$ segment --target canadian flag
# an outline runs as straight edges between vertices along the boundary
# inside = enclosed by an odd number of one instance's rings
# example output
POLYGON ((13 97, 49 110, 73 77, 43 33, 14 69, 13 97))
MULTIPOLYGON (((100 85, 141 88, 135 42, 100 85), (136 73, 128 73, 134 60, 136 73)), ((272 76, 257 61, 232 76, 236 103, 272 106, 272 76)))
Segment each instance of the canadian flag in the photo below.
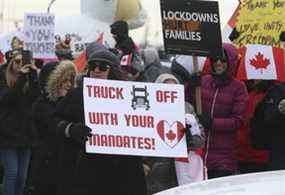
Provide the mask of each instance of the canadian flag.
POLYGON ((0 65, 4 63, 4 55, 0 50, 0 65))
POLYGON ((127 66, 131 64, 132 56, 132 54, 130 54, 122 56, 121 60, 120 64, 121 62, 121 66, 127 66))
MULTIPOLYGON (((84 71, 85 67, 87 63, 86 54, 86 48, 74 61, 75 64, 78 72, 80 72, 84 71)), ((97 39, 96 42, 102 44, 104 43, 104 34, 103 32, 101 33, 100 34, 97 39)))
POLYGON ((268 80, 272 80, 285 81, 285 72, 284 57, 284 53, 283 49, 265 45, 259 45, 253 44, 251 45, 247 45, 239 49, 241 57, 242 56, 240 65, 237 74, 237 78, 241 80, 257 79, 268 80))
POLYGON ((98 37, 96 41, 97 42, 101 44, 104 44, 104 32, 101 32, 98 37))

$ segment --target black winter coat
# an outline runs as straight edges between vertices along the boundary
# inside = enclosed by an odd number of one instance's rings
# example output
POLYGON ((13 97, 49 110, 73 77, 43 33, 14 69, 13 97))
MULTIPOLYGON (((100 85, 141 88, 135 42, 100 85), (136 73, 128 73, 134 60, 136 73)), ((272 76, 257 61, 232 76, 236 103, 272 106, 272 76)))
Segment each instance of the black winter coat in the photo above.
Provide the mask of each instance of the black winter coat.
MULTIPOLYGON (((60 172, 61 172, 60 183, 61 181, 59 193, 61 195, 92 195, 96 194, 105 195, 146 195, 146 187, 142 165, 142 161, 141 157, 97 154, 87 154, 84 150, 85 146, 79 146, 71 140, 66 140, 61 157, 60 172)), ((62 119, 76 123, 84 123, 83 93, 82 88, 76 88, 61 100, 57 106, 57 110, 58 114, 62 119)))
POLYGON ((7 66, 3 66, 0 70, 0 148, 11 148, 26 147, 30 147, 34 145, 36 141, 36 131, 33 127, 31 109, 32 111, 32 105, 40 93, 39 88, 36 72, 32 72, 26 75, 20 74, 17 80, 16 84, 14 88, 9 88, 6 81, 5 71, 7 66))
POLYGON ((270 157, 269 168, 270 170, 274 170, 285 169, 285 134, 284 126, 285 122, 285 116, 279 112, 278 105, 281 100, 285 98, 285 84, 276 84, 270 88, 267 94, 262 102, 258 105, 257 105, 253 119, 251 121, 252 134, 252 138, 253 146, 257 148, 262 148, 269 149, 270 153, 270 157))
POLYGON ((33 149, 33 153, 29 173, 28 182, 28 187, 30 191, 30 194, 35 195, 39 194, 44 195, 52 194, 55 195, 57 190, 58 176, 59 171, 58 169, 59 163, 59 159, 61 148, 63 141, 63 137, 55 130, 57 130, 56 126, 61 120, 55 117, 56 102, 52 102, 47 99, 44 95, 41 95, 36 101, 33 106, 33 119, 35 127, 38 133, 38 141, 37 146, 33 149))

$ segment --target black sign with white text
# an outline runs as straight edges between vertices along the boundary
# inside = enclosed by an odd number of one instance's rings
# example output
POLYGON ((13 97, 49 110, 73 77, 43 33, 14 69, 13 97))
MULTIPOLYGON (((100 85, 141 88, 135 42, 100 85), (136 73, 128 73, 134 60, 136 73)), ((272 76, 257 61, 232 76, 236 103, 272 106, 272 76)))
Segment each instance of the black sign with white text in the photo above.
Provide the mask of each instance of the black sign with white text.
POLYGON ((160 0, 164 43, 166 52, 176 54, 194 55, 203 56, 222 56, 222 45, 219 13, 218 2, 212 1, 181 0, 177 1, 171 0, 160 0))

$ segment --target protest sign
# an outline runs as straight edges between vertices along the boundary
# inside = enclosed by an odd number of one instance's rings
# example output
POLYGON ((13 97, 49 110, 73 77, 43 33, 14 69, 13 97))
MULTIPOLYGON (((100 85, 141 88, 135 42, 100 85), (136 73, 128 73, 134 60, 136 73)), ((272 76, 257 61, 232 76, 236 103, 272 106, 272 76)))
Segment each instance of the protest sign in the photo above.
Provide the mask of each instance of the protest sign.
POLYGON ((252 0, 248 1, 242 1, 240 8, 236 17, 237 22, 235 27, 240 34, 238 38, 234 42, 239 48, 248 44, 271 45, 271 46, 280 47, 280 43, 279 36, 282 31, 285 31, 285 11, 284 13, 285 5, 285 1, 279 0, 262 0, 264 1, 256 0, 252 0))
POLYGON ((161 0, 161 10, 163 34, 165 49, 168 53, 179 54, 191 55, 206 56, 222 56, 222 46, 218 2, 210 1, 199 1, 183 0, 179 1, 167 0, 161 0))
POLYGON ((55 38, 54 34, 55 22, 55 16, 51 14, 43 13, 27 13, 29 14, 25 14, 24 23, 25 46, 26 49, 32 51, 35 58, 41 58, 46 59, 55 58, 55 38))
POLYGON ((86 151, 90 153, 117 154, 151 156, 178 157, 187 157, 187 151, 184 131, 185 123, 185 114, 184 89, 182 85, 156 84, 137 82, 116 81, 84 78, 84 85, 83 89, 84 99, 85 124, 92 129, 92 136, 86 144, 86 151))

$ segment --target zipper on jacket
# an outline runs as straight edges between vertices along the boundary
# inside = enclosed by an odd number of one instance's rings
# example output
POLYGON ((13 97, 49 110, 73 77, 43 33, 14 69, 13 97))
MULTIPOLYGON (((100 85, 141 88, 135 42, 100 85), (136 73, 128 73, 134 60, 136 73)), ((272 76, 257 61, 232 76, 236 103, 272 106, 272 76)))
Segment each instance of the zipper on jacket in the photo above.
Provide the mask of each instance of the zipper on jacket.
POLYGON ((213 101, 211 107, 211 117, 213 118, 214 109, 216 100, 219 90, 219 88, 217 88, 215 92, 213 101))
MULTIPOLYGON (((206 178, 204 179, 208 179, 207 172, 207 164, 206 164, 207 162, 208 152, 210 144, 211 130, 209 130, 207 138, 207 142, 205 155, 204 160, 205 164, 204 162, 205 166, 204 164, 205 174, 206 174, 205 176, 206 178)), ((219 90, 219 88, 217 88, 214 95, 213 101, 211 107, 211 117, 213 120, 214 109, 216 100, 219 90)))

